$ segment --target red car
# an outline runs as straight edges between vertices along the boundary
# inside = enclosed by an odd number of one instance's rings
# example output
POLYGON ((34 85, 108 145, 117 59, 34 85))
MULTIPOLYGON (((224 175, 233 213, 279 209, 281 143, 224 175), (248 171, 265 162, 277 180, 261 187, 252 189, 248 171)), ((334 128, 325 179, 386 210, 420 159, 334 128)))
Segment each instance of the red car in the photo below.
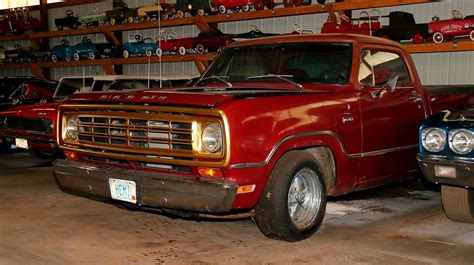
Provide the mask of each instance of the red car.
POLYGON ((451 39, 457 37, 468 36, 474 42, 474 15, 468 16, 463 18, 462 14, 456 10, 452 10, 453 18, 448 20, 438 20, 436 16, 433 22, 428 24, 428 33, 432 36, 433 42, 438 43, 442 43, 446 38, 451 39))
POLYGON ((21 34, 29 30, 39 31, 41 25, 40 21, 35 18, 30 16, 28 9, 23 8, 22 10, 13 9, 10 15, 3 15, 0 19, 0 32, 5 33, 9 33, 9 32, 17 34, 21 34))
POLYGON ((212 2, 214 2, 213 6, 218 8, 217 9, 220 14, 226 14, 228 9, 230 9, 234 11, 238 11, 241 10, 245 12, 247 12, 251 10, 252 6, 254 6, 256 1, 254 0, 215 0, 212 2))
POLYGON ((202 32, 196 37, 192 38, 193 47, 198 54, 202 54, 208 51, 217 51, 228 44, 232 42, 232 35, 228 34, 225 34, 218 30, 213 30, 215 31, 202 32))
POLYGON ((323 24, 321 31, 321 33, 341 33, 358 34, 367 35, 371 36, 373 32, 381 28, 381 24, 378 18, 381 16, 371 16, 366 12, 362 12, 361 15, 367 15, 364 17, 350 19, 346 17, 341 17, 338 19, 329 21, 323 24))
POLYGON ((164 52, 174 53, 178 52, 181 55, 185 55, 187 51, 191 50, 194 48, 192 38, 184 38, 176 39, 176 32, 172 32, 166 37, 156 41, 156 45, 158 46, 156 53, 158 56, 162 56, 164 52))

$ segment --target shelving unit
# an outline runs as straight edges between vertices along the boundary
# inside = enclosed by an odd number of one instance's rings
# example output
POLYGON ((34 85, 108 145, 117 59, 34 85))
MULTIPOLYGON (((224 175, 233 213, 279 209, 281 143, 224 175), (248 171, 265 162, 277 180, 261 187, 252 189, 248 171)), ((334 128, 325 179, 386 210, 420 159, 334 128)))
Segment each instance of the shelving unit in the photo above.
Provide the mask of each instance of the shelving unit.
MULTIPOLYGON (((417 4, 436 2, 436 0, 347 0, 343 2, 331 3, 324 6, 316 4, 305 6, 286 8, 280 8, 261 10, 249 12, 242 12, 226 14, 215 14, 202 17, 196 17, 174 18, 160 21, 161 28, 191 25, 196 25, 202 32, 217 27, 217 23, 221 23, 290 16, 312 14, 327 12, 328 10, 339 11, 379 8, 384 7, 417 4)), ((30 63, 8 64, 0 64, 0 68, 31 68, 34 75, 45 77, 42 69, 46 68, 100 65, 107 74, 115 74, 113 65, 157 63, 160 62, 194 62, 199 71, 203 72, 208 63, 216 56, 215 52, 202 55, 193 54, 183 55, 167 55, 160 58, 155 56, 151 57, 118 58, 72 61, 73 62, 50 62, 30 63)), ((150 29, 158 27, 158 23, 153 21, 144 21, 146 22, 117 25, 106 25, 98 27, 59 31, 41 32, 31 32, 17 36, 0 36, 0 41, 30 40, 33 46, 39 47, 42 40, 52 38, 92 34, 103 34, 109 42, 116 44, 122 44, 117 37, 113 33, 126 31, 150 29)), ((440 44, 429 43, 421 44, 406 44, 405 47, 411 53, 448 52, 463 51, 474 50, 474 42, 466 40, 456 40, 453 42, 448 42, 440 44)))

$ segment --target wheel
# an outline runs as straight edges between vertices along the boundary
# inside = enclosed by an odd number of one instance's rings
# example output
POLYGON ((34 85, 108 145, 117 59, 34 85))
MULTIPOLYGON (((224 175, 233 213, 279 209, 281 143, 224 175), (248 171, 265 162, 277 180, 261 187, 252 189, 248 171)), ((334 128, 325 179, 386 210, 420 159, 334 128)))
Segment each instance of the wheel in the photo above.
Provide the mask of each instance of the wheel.
POLYGON ((182 47, 179 47, 178 51, 180 55, 185 55, 186 54, 186 50, 185 47, 181 46, 182 47))
POLYGON ((205 10, 203 9, 198 9, 197 11, 197 15, 201 17, 205 16, 205 10))
POLYGON ((161 57, 163 54, 163 52, 161 48, 157 48, 156 53, 157 56, 161 57))
POLYGON ((177 17, 180 18, 184 18, 185 14, 184 15, 184 11, 180 10, 178 10, 176 14, 177 17))
POLYGON ((310 0, 302 0, 302 5, 311 5, 312 1, 310 0))
POLYGON ((81 24, 81 28, 88 28, 87 23, 83 22, 81 24))
POLYGON ((131 24, 135 22, 133 21, 135 21, 133 17, 128 17, 127 20, 127 22, 131 24))
POLYGON ((57 62, 58 59, 56 55, 54 53, 52 56, 51 54, 51 59, 53 62, 57 62))
POLYGON ((65 60, 69 62, 71 61, 71 57, 65 57, 65 60))
POLYGON ((124 58, 129 58, 130 55, 128 50, 124 50, 122 55, 123 55, 124 58))
POLYGON ((169 18, 169 14, 167 13, 161 13, 161 19, 168 19, 169 18))
POLYGON ((264 0, 258 0, 257 3, 256 1, 254 6, 256 10, 264 10, 264 6, 265 8, 263 1, 264 0))
POLYGON ((146 49, 145 54, 147 57, 151 57, 152 55, 152 51, 151 50, 147 50, 146 49))
POLYGON ((293 4, 293 0, 283 0, 283 3, 284 7, 293 7, 294 3, 293 4))
POLYGON ((115 25, 116 23, 115 17, 114 19, 113 17, 109 19, 110 26, 111 25, 115 25))
POLYGON ((315 233, 321 224, 325 213, 326 203, 326 194, 321 175, 312 155, 303 151, 290 151, 279 160, 272 171, 267 185, 255 209, 255 217, 258 225, 262 232, 268 237, 280 240, 289 241, 297 241, 305 239, 309 237, 315 233))
POLYGON ((470 223, 474 223, 474 190, 459 187, 455 187, 443 185, 441 188, 442 202, 443 208, 445 213, 447 217, 455 221, 470 223))
POLYGON ((101 19, 98 21, 99 25, 104 25, 105 23, 105 21, 101 19))
POLYGON ((73 56, 73 57, 75 61, 79 61, 80 57, 78 53, 74 53, 73 56))
POLYGON ((474 41, 474 30, 472 30, 469 35, 469 38, 472 40, 470 41, 474 41))
POLYGON ((195 49, 198 54, 203 54, 205 51, 205 49, 203 45, 202 44, 198 44, 195 49))
POLYGON ((94 60, 95 58, 95 54, 91 52, 92 53, 89 53, 88 57, 90 60, 94 60))
POLYGON ((218 12, 221 14, 226 14, 227 12, 227 8, 223 5, 222 4, 218 6, 218 12))
POLYGON ((293 0, 294 7, 295 6, 302 6, 302 1, 300 0, 293 0))
POLYGON ((57 26, 58 30, 58 31, 62 31, 64 28, 64 26, 63 25, 59 25, 57 26))
POLYGON ((249 6, 251 5, 246 5, 242 6, 242 11, 245 12, 249 12, 251 7, 249 6))
POLYGON ((423 34, 416 34, 412 36, 412 42, 416 44, 422 44, 424 40, 423 36, 421 35, 423 34))
POLYGON ((438 32, 437 32, 433 34, 433 42, 436 43, 442 43, 444 41, 444 37, 442 33, 438 32))

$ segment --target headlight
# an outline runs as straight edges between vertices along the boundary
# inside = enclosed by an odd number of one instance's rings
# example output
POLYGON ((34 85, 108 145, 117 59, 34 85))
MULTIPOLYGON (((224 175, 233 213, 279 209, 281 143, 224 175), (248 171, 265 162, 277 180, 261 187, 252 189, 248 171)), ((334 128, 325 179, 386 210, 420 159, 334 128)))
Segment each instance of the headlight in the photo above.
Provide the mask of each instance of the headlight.
POLYGON ((77 131, 77 120, 78 120, 77 116, 69 116, 66 122, 66 126, 65 128, 67 137, 72 140, 77 140, 78 136, 77 131))
POLYGON ((446 144, 446 133, 442 129, 436 128, 426 128, 422 130, 422 144, 425 149, 431 152, 439 152, 443 150, 446 144))
POLYGON ((202 145, 207 152, 211 153, 215 153, 221 150, 223 141, 222 130, 220 125, 216 123, 210 123, 203 128, 201 139, 202 141, 202 145))
POLYGON ((456 130, 451 130, 448 135, 449 141, 449 146, 453 152, 460 154, 465 154, 470 153, 473 149, 473 134, 472 132, 465 129, 454 129, 456 130))

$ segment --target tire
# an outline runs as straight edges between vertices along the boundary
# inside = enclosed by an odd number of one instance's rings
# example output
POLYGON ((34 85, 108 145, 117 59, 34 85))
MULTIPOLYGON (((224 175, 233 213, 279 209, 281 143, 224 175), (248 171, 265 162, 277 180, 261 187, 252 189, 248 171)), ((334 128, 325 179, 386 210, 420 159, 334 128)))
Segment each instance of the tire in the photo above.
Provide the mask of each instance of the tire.
POLYGON ((255 6, 255 10, 264 10, 265 6, 264 5, 263 0, 259 0, 255 3, 254 8, 255 6))
POLYGON ((163 52, 161 48, 157 48, 156 53, 157 56, 161 57, 163 54, 163 52))
POLYGON ((470 41, 474 41, 474 30, 472 30, 469 35, 469 38, 472 40, 470 41))
POLYGON ((135 22, 135 19, 132 17, 128 17, 127 20, 128 23, 131 24, 135 22))
POLYGON ((161 19, 169 19, 169 14, 165 13, 162 13, 161 15, 161 19))
POLYGON ((433 34, 433 42, 436 43, 442 43, 444 41, 444 37, 442 33, 438 32, 437 32, 433 34))
POLYGON ((242 11, 245 12, 249 12, 251 8, 250 5, 245 5, 243 6, 242 7, 242 11))
POLYGON ((218 6, 218 12, 221 14, 226 14, 227 12, 227 8, 223 5, 222 4, 218 6))
POLYGON ((184 11, 180 10, 177 10, 176 16, 179 18, 184 18, 185 14, 184 15, 184 11))
POLYGON ((455 187, 443 185, 441 188, 442 202, 443 208, 446 215, 449 219, 456 221, 468 223, 474 223, 474 190, 459 187, 455 187))
POLYGON ((151 50, 147 50, 146 49, 145 54, 147 57, 151 57, 152 55, 152 51, 151 50))
POLYGON ((80 57, 78 53, 74 53, 73 56, 73 57, 75 61, 79 61, 80 57))
POLYGON ((116 23, 115 17, 114 19, 113 17, 109 19, 109 24, 111 25, 115 25, 116 23))
POLYGON ((53 62, 57 62, 58 59, 56 55, 54 53, 52 56, 51 54, 51 59, 53 62))
POLYGON ((123 53, 122 54, 124 58, 129 58, 130 56, 130 54, 128 50, 123 50, 123 53))
POLYGON ((424 40, 423 35, 419 34, 416 34, 412 36, 412 42, 416 44, 422 44, 424 40))
POLYGON ((310 0, 302 0, 302 5, 304 6, 313 4, 312 3, 312 1, 310 0))
POLYGON ((326 194, 322 177, 312 155, 303 151, 290 151, 281 157, 273 169, 263 193, 255 209, 255 218, 260 229, 267 237, 275 239, 293 242, 302 240, 308 238, 316 232, 321 224, 324 217, 326 206, 326 194))
POLYGON ((181 46, 182 47, 179 47, 178 51, 180 55, 185 55, 186 54, 186 50, 185 47, 181 46))
POLYGON ((198 54, 204 54, 205 50, 204 46, 202 44, 198 44, 195 49, 198 54))
POLYGON ((197 15, 201 17, 205 16, 205 10, 203 9, 198 9, 197 11, 197 15))
POLYGON ((283 3, 284 7, 293 7, 294 3, 293 4, 293 0, 283 0, 283 3))
POLYGON ((89 53, 88 57, 90 60, 94 60, 96 56, 95 55, 94 53, 89 53))
POLYGON ((59 31, 63 31, 64 27, 63 25, 59 25, 57 26, 58 30, 59 31))
POLYGON ((71 57, 65 57, 65 59, 68 63, 69 62, 71 61, 71 57))

